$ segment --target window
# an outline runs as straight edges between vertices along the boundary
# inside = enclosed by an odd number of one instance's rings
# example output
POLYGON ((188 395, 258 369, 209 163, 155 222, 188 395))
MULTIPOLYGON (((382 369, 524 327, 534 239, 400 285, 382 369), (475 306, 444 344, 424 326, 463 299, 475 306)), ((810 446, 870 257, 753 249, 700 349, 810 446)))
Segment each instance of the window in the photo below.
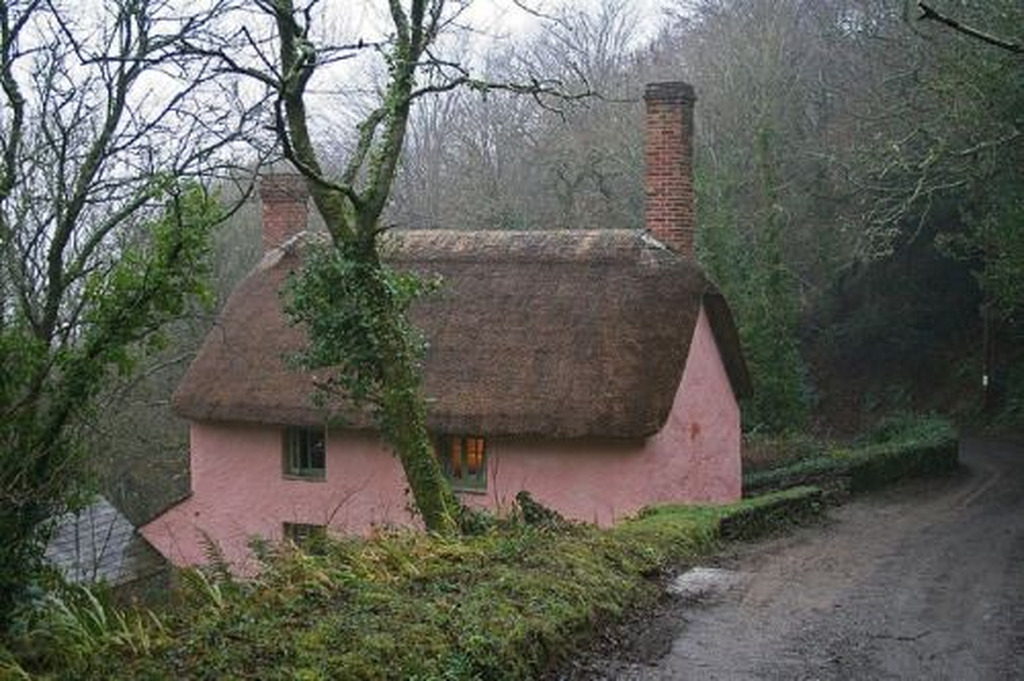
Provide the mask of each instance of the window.
POLYGON ((324 430, 316 428, 298 428, 290 427, 284 431, 284 473, 286 477, 314 480, 323 480, 325 476, 325 467, 326 463, 324 430))
POLYGON ((285 522, 283 525, 283 534, 285 539, 304 549, 314 548, 325 540, 327 535, 325 525, 285 522))
POLYGON ((485 491, 487 486, 486 471, 486 450, 484 438, 472 436, 446 436, 441 438, 438 450, 443 470, 455 490, 464 491, 485 491))

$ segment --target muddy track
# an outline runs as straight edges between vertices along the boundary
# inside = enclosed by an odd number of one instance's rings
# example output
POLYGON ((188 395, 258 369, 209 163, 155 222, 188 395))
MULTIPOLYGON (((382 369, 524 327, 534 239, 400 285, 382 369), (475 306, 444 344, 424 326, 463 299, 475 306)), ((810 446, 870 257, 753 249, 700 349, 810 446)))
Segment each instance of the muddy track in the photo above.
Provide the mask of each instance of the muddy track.
POLYGON ((826 522, 777 539, 736 546, 716 562, 724 577, 666 597, 663 607, 617 632, 605 650, 575 663, 563 679, 1024 679, 1024 447, 976 440, 966 442, 960 453, 965 469, 950 477, 913 482, 860 498, 830 512, 826 522))

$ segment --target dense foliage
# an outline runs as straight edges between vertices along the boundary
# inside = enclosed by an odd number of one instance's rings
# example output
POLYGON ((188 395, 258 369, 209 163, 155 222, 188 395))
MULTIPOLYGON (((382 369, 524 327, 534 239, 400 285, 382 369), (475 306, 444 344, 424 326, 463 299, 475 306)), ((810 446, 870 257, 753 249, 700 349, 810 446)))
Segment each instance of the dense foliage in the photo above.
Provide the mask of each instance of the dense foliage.
POLYGON ((256 579, 240 583, 216 571, 184 574, 185 598, 175 610, 155 615, 143 611, 127 614, 106 607, 78 591, 40 604, 31 627, 13 643, 17 658, 0 659, 0 673, 23 669, 69 679, 261 678, 266 679, 533 679, 569 654, 597 624, 611 620, 655 595, 658 588, 648 577, 704 556, 715 545, 722 519, 742 516, 749 523, 751 510, 815 499, 813 490, 800 489, 723 508, 665 507, 650 511, 607 531, 588 526, 531 525, 514 516, 480 536, 451 539, 417 533, 387 534, 367 540, 325 541, 302 550, 264 547, 265 568, 256 579))
POLYGON ((201 293, 210 233, 220 210, 194 178, 222 166, 221 152, 247 135, 248 112, 210 77, 207 55, 192 53, 187 39, 207 29, 219 7, 196 8, 187 18, 165 4, 124 0, 82 9, 73 3, 26 2, 0 3, 0 404, 0 631, 14 602, 22 595, 40 555, 50 519, 77 501, 86 477, 81 455, 88 446, 82 432, 97 406, 97 397, 114 373, 127 374, 162 325, 182 314, 188 299, 201 293))
POLYGON ((182 313, 188 299, 205 293, 203 278, 211 228, 219 218, 219 205, 198 187, 168 182, 163 189, 166 203, 163 216, 137 228, 132 240, 117 252, 115 261, 89 272, 79 290, 71 291, 61 305, 75 306, 79 315, 71 338, 41 338, 26 305, 12 306, 0 327, 0 413, 0 537, 0 612, 6 613, 37 569, 50 521, 74 504, 81 493, 86 492, 80 438, 82 421, 97 407, 95 400, 112 370, 129 372, 140 342, 154 343, 156 330, 182 313))

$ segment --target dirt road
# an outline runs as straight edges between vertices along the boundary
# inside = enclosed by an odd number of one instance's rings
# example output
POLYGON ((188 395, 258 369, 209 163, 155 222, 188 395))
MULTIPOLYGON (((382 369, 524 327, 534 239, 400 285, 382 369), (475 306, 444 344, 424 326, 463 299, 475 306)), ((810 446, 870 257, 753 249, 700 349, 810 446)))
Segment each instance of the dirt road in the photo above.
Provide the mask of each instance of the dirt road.
POLYGON ((591 660, 576 669, 572 678, 651 679, 1024 679, 1024 447, 969 440, 960 451, 965 470, 950 478, 914 482, 860 498, 832 511, 824 526, 809 527, 782 538, 737 547, 716 566, 726 571, 707 573, 680 591, 655 618, 634 624, 630 642, 602 660, 591 660))

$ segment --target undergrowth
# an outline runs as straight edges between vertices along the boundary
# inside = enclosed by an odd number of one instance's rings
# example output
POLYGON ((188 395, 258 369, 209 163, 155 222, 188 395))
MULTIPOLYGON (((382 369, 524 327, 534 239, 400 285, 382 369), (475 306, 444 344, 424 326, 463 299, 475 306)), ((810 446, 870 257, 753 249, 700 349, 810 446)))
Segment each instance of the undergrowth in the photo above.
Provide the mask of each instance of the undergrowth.
POLYGON ((716 544, 723 519, 748 512, 764 499, 719 508, 659 507, 606 531, 585 525, 503 523, 478 536, 450 539, 411 532, 386 534, 370 539, 325 540, 313 554, 291 547, 261 548, 265 566, 259 577, 244 582, 223 574, 189 571, 181 576, 179 605, 160 614, 114 612, 87 595, 72 608, 54 604, 41 608, 32 629, 12 642, 11 652, 0 651, 0 675, 26 679, 29 672, 53 679, 420 679, 533 679, 572 652, 593 629, 657 593, 654 577, 708 553, 716 544), (26 654, 45 649, 50 654, 26 654))
POLYGON ((108 656, 147 656, 169 644, 168 632, 160 618, 151 610, 140 608, 126 610, 112 606, 110 594, 101 589, 95 590, 79 585, 67 585, 41 594, 37 597, 21 604, 13 619, 15 626, 7 633, 6 638, 12 649, 0 646, 0 679, 33 679, 28 670, 50 670, 65 678, 79 677, 95 665, 96 661, 108 656))

